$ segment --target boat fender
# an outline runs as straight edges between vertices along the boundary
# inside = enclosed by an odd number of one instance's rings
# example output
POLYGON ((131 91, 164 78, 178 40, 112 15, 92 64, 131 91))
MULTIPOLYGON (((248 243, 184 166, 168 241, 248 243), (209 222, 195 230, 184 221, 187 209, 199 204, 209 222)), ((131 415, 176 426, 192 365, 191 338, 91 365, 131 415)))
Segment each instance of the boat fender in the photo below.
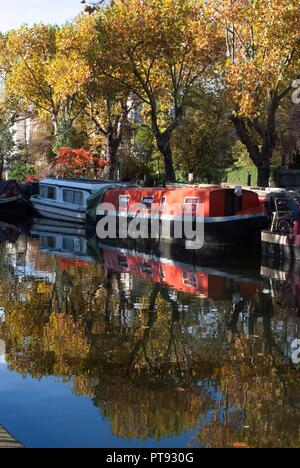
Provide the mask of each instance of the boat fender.
POLYGON ((243 191, 242 186, 239 185, 235 187, 234 192, 236 197, 242 197, 243 193, 243 191))

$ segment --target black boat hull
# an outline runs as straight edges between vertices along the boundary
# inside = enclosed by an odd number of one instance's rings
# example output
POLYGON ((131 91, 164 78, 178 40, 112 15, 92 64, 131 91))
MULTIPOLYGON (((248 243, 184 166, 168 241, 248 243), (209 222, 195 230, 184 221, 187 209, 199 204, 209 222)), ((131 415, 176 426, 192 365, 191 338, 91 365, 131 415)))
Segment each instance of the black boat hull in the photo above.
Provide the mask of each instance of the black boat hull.
POLYGON ((23 224, 26 220, 27 221, 33 217, 35 212, 34 208, 30 204, 30 203, 25 200, 21 198, 16 200, 5 202, 0 203, 0 220, 8 222, 17 225, 23 224))
POLYGON ((148 233, 148 236, 142 236, 136 239, 132 239, 129 234, 126 236, 131 219, 127 221, 127 226, 120 237, 119 223, 117 221, 117 237, 113 238, 104 238, 97 228, 97 235, 99 240, 119 245, 123 245, 129 248, 134 245, 144 246, 150 248, 164 244, 170 245, 173 251, 185 249, 184 252, 193 251, 192 255, 196 253, 202 258, 209 257, 217 252, 222 252, 232 256, 232 252, 245 251, 258 253, 260 250, 260 245, 261 231, 266 228, 267 220, 264 216, 258 216, 254 217, 236 217, 236 219, 217 221, 213 221, 207 220, 204 224, 204 239, 201 238, 199 243, 184 236, 184 229, 182 229, 183 235, 181 238, 176 238, 174 232, 180 232, 179 226, 173 221, 170 222, 170 236, 164 237, 162 226, 160 226, 159 235, 151 238, 150 231, 151 220, 144 226, 143 234, 148 233))

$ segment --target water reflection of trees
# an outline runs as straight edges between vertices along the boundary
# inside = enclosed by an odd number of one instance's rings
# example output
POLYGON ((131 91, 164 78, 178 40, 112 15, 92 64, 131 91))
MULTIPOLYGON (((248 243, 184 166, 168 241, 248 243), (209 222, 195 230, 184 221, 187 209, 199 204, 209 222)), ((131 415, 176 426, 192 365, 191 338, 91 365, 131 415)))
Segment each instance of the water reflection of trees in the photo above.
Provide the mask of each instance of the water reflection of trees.
MULTIPOLYGON (((188 429, 199 428, 193 441, 195 445, 226 447, 240 443, 251 446, 299 446, 299 412, 300 390, 297 373, 288 362, 286 355, 291 337, 297 336, 299 324, 293 316, 284 313, 277 294, 259 293, 246 299, 216 301, 189 296, 149 282, 145 287, 138 282, 128 281, 128 276, 105 271, 100 265, 66 262, 54 257, 43 256, 33 248, 30 253, 32 265, 52 274, 49 278, 28 274, 21 279, 13 277, 10 266, 1 261, 1 304, 5 310, 5 321, 1 326, 1 338, 6 341, 7 361, 11 370, 38 378, 54 375, 69 383, 76 394, 88 396, 111 423, 113 433, 124 438, 158 438, 178 435, 188 429)), ((6 258, 2 248, 0 255, 6 258)))

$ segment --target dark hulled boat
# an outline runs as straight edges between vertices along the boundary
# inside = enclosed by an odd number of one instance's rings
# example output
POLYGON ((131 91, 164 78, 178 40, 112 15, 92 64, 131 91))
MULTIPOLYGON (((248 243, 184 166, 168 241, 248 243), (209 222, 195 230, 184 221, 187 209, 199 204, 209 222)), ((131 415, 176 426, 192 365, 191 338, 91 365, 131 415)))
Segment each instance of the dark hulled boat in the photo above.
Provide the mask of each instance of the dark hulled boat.
POLYGON ((0 216, 1 220, 7 221, 16 225, 22 224, 34 215, 35 211, 30 202, 26 198, 18 184, 14 181, 0 181, 0 216))

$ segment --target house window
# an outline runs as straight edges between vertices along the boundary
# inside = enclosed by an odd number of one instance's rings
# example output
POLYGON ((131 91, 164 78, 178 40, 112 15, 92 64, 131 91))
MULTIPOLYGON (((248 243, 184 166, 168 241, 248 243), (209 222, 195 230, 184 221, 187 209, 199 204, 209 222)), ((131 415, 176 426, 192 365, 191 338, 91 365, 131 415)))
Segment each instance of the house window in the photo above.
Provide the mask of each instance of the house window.
POLYGON ((83 204, 83 194, 82 192, 66 189, 64 189, 63 192, 63 200, 65 203, 77 205, 82 206, 83 204))
POLYGON ((45 186, 41 186, 40 190, 40 194, 42 198, 44 198, 52 200, 56 200, 56 188, 52 186, 48 186, 44 185, 45 186))

